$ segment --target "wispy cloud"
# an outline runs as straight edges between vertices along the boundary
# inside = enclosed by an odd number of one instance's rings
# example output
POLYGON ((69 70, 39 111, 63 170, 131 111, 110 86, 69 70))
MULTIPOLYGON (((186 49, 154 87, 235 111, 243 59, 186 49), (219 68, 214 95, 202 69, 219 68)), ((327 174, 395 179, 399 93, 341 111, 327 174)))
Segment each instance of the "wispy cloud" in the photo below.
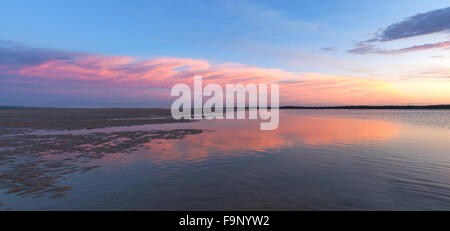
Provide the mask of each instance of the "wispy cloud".
POLYGON ((421 36, 439 32, 443 32, 445 33, 450 31, 450 7, 440 9, 418 14, 407 18, 400 22, 392 24, 381 30, 372 38, 368 40, 359 42, 355 44, 354 48, 348 50, 349 53, 356 54, 382 54, 387 55, 409 53, 409 52, 448 47, 450 46, 450 41, 445 41, 436 43, 422 44, 404 48, 387 50, 381 49, 374 43, 379 43, 418 36, 421 36))
POLYGON ((240 18, 242 23, 248 26, 246 31, 242 32, 245 36, 257 39, 282 39, 291 38, 300 34, 316 32, 321 30, 323 26, 317 23, 303 20, 295 19, 288 17, 285 13, 269 7, 258 2, 246 1, 237 1, 235 2, 225 1, 223 6, 233 14, 240 18))
POLYGON ((385 50, 379 48, 372 44, 360 43, 356 45, 356 47, 348 51, 349 53, 358 54, 380 54, 389 55, 402 54, 417 51, 427 50, 431 49, 444 48, 450 47, 450 41, 443 41, 445 42, 433 43, 425 44, 421 45, 417 45, 409 47, 399 49, 385 50))
POLYGON ((10 41, 0 40, 0 65, 20 66, 25 65, 36 65, 41 64, 50 60, 61 59, 59 60, 71 59, 75 57, 80 55, 80 54, 48 49, 34 48, 26 47, 20 44, 10 41))
POLYGON ((418 74, 418 77, 423 78, 429 78, 446 79, 450 79, 450 68, 440 68, 438 69, 434 68, 436 69, 427 70, 423 71, 418 74))
POLYGON ((357 54, 359 55, 364 54, 379 53, 381 50, 374 45, 373 44, 369 44, 362 42, 361 42, 357 44, 356 43, 355 47, 347 51, 348 52, 353 54, 357 54))
POLYGON ((441 48, 450 47, 450 41, 445 41, 443 42, 435 43, 431 43, 427 44, 419 45, 409 47, 400 49, 388 50, 382 51, 383 54, 400 54, 412 52, 416 51, 432 49, 441 48))
POLYGON ((339 50, 335 47, 331 46, 329 47, 325 47, 321 48, 322 51, 329 52, 334 52, 339 50))

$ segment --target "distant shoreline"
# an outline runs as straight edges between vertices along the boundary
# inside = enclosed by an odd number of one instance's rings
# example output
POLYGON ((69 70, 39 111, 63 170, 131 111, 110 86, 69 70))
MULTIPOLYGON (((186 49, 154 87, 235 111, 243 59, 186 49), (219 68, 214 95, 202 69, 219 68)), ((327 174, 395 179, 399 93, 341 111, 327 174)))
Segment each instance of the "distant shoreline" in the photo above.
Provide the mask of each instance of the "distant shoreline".
MULTIPOLYGON (((395 105, 376 106, 362 105, 338 106, 280 106, 279 109, 313 109, 317 110, 317 109, 321 110, 326 109, 410 109, 450 109, 450 104, 446 105, 426 105, 422 106, 404 105, 395 106, 395 105)), ((15 106, 0 106, 0 109, 160 109, 164 110, 165 109, 170 110, 170 108, 164 108, 158 107, 160 108, 138 107, 135 108, 131 107, 73 107, 37 107, 15 106)))
POLYGON ((450 109, 450 105, 436 105, 416 106, 409 105, 397 106, 390 105, 382 106, 376 106, 360 105, 357 105, 353 106, 319 106, 315 107, 297 106, 281 106, 280 109, 450 109))

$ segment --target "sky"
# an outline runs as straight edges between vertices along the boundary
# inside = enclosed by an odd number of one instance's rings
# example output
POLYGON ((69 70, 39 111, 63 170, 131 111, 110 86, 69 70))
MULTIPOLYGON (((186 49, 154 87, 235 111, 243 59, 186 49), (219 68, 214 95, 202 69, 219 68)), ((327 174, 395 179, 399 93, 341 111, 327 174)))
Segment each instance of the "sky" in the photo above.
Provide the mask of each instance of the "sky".
POLYGON ((175 98, 169 96, 172 86, 178 83, 193 84, 193 75, 202 75, 205 83, 217 83, 223 85, 227 83, 280 83, 280 105, 326 106, 343 105, 405 105, 450 104, 450 5, 448 0, 419 1, 413 0, 380 1, 368 0, 315 1, 311 0, 291 1, 204 1, 182 0, 175 1, 101 0, 95 1, 73 0, 60 1, 2 0, 0 11, 0 105, 67 107, 169 107, 175 98))

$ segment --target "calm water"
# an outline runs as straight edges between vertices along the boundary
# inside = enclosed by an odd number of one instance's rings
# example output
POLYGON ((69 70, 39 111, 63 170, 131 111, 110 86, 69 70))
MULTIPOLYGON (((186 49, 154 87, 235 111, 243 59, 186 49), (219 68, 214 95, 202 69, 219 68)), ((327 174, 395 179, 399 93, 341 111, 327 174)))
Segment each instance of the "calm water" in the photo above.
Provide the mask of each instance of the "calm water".
MULTIPOLYGON (((53 198, 46 196, 37 197, 7 193, 8 189, 0 190, 0 210, 12 209, 67 210, 450 210, 450 110, 280 110, 280 127, 273 131, 259 131, 259 121, 247 120, 204 120, 193 123, 136 126, 60 132, 66 134, 107 133, 117 131, 132 131, 186 129, 205 129, 206 131, 172 139, 161 137, 150 141, 127 153, 114 153, 86 160, 79 163, 98 166, 93 170, 68 174, 58 178, 54 184, 71 187, 65 195, 53 198)), ((51 161, 56 154, 38 156, 51 161)))

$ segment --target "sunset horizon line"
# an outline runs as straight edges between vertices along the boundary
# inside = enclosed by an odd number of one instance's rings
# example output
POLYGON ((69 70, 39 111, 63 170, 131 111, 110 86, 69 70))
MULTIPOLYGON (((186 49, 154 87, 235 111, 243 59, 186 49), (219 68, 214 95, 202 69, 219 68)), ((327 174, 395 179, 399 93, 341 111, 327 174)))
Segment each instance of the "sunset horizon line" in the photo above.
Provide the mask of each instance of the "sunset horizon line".
MULTIPOLYGON (((450 103, 448 104, 434 104, 414 105, 410 104, 400 105, 350 105, 328 106, 306 106, 298 105, 300 106, 292 105, 284 105, 277 107, 280 109, 450 109, 450 103)), ((85 106, 34 106, 12 105, 0 105, 0 109, 166 109, 170 110, 170 106, 166 107, 135 107, 113 106, 95 106, 91 107, 85 106)), ((234 107, 234 109, 243 109, 242 107, 234 107)), ((230 107, 223 107, 220 109, 227 109, 230 107)), ((244 109, 250 109, 247 105, 244 109)), ((271 106, 269 105, 266 107, 271 108, 271 106)), ((191 107, 191 109, 195 109, 195 107, 191 107)))

